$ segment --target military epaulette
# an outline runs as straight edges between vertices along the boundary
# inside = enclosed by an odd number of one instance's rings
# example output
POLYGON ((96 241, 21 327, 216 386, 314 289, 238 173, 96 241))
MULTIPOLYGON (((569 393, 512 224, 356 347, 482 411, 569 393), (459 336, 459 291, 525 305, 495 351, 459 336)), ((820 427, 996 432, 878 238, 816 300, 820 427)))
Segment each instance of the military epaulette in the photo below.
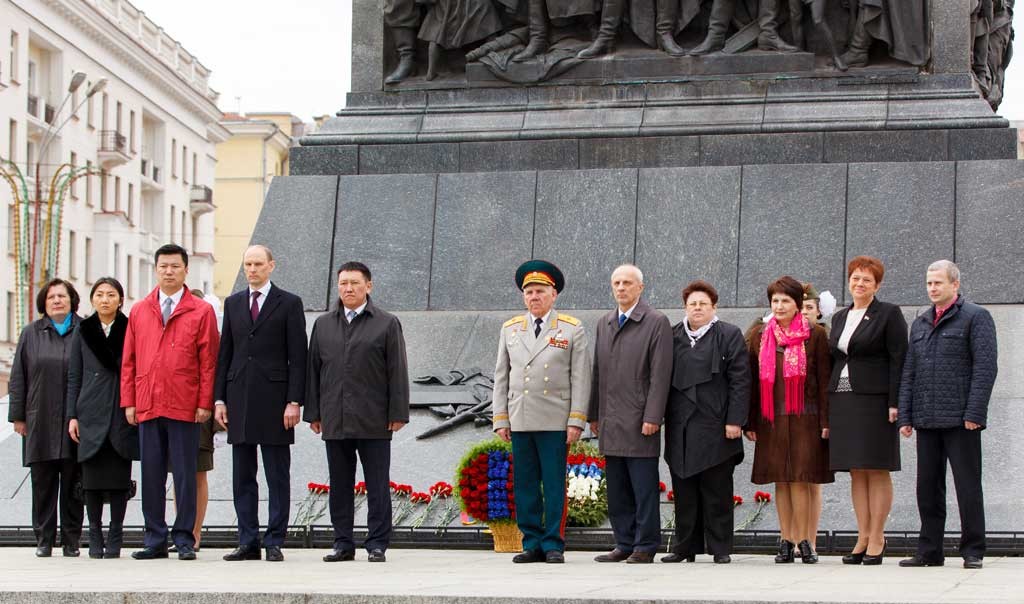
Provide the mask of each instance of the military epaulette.
POLYGON ((582 323, 580 320, 572 316, 565 314, 559 313, 557 316, 558 320, 568 323, 574 326, 578 326, 582 323))
POLYGON ((522 322, 525 329, 525 318, 522 314, 521 316, 514 317, 508 320, 503 324, 503 328, 506 328, 516 324, 517 323, 522 322))

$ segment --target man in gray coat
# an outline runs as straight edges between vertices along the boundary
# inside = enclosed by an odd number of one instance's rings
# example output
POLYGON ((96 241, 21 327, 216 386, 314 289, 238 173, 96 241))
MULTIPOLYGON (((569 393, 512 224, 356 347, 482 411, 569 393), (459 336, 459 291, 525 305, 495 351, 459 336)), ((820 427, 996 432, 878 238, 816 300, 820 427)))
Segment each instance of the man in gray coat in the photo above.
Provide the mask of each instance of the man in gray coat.
POLYGON ((333 552, 323 557, 325 562, 354 560, 353 524, 354 520, 354 487, 357 454, 362 467, 367 489, 368 529, 365 545, 369 562, 385 562, 392 526, 389 472, 392 434, 409 422, 409 383, 405 342, 398 318, 374 305, 369 296, 373 286, 370 269, 360 262, 346 262, 338 271, 338 306, 334 311, 323 314, 315 322, 309 345, 306 397, 303 417, 315 434, 321 434, 326 446, 330 481, 329 508, 335 537, 333 552))
POLYGON ((599 319, 596 332, 594 367, 588 414, 592 431, 599 436, 600 452, 605 455, 609 514, 616 542, 615 550, 594 558, 599 562, 651 563, 660 542, 659 483, 660 427, 663 421, 671 382, 673 355, 673 334, 669 319, 642 300, 643 275, 638 267, 627 264, 617 267, 611 277, 612 292, 618 307, 599 319))

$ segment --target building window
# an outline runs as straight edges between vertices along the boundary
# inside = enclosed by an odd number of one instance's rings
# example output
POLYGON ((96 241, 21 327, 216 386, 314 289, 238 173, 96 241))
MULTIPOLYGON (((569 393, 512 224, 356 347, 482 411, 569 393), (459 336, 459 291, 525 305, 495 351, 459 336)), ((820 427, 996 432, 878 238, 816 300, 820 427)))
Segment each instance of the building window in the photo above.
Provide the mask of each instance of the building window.
POLYGON ((92 284, 92 239, 88 237, 85 238, 84 253, 84 271, 83 276, 87 284, 92 284))
POLYGON ((198 216, 193 216, 191 220, 192 238, 191 244, 191 249, 194 254, 197 251, 198 247, 198 216))
POLYGON ((167 241, 170 243, 174 243, 174 237, 176 229, 175 224, 176 212, 174 207, 172 206, 169 211, 169 230, 167 236, 167 241))
POLYGON ((68 259, 69 275, 72 280, 76 280, 78 275, 77 266, 77 241, 76 232, 69 230, 68 249, 68 259))
MULTIPOLYGON (((89 96, 87 99, 87 103, 86 112, 87 126, 90 128, 94 128, 94 96, 89 96)), ((92 86, 92 82, 87 82, 88 87, 90 90, 92 86)))
POLYGON ((197 174, 197 154, 193 152, 192 157, 192 183, 198 183, 197 174))
POLYGON ((100 175, 100 211, 104 212, 108 210, 108 175, 104 170, 100 175))
POLYGON ((136 127, 135 112, 130 110, 129 115, 129 138, 130 150, 132 154, 136 154, 136 127))
POLYGON ((10 51, 9 70, 10 74, 9 79, 15 83, 19 78, 19 50, 19 35, 16 31, 11 31, 10 38, 10 51))
POLYGON ((126 279, 125 288, 126 296, 130 298, 134 298, 134 278, 133 280, 134 266, 133 257, 129 254, 126 261, 126 279))
POLYGON ((172 138, 171 161, 172 161, 171 168, 171 174, 172 178, 176 178, 178 169, 177 160, 177 143, 176 139, 172 138))
POLYGON ((144 292, 148 291, 148 284, 149 272, 144 258, 138 258, 138 271, 140 291, 144 293, 144 292))
POLYGON ((114 192, 115 212, 122 212, 121 195, 121 180, 119 176, 116 176, 114 180, 114 192))
POLYGON ((116 131, 119 135, 123 132, 122 123, 122 117, 123 109, 122 102, 118 101, 116 103, 116 111, 115 115, 116 123, 116 131))
POLYGON ((9 141, 7 159, 12 162, 16 162, 17 158, 17 132, 18 122, 12 118, 9 122, 9 141))
POLYGON ((119 244, 115 243, 114 245, 113 274, 114 278, 120 281, 120 259, 121 249, 119 244))
POLYGON ((187 145, 182 145, 182 172, 183 184, 189 184, 188 177, 188 170, 187 166, 188 150, 187 145))
POLYGON ((100 118, 101 130, 108 130, 109 97, 107 93, 104 92, 102 95, 101 106, 101 113, 100 118))
POLYGON ((186 212, 183 210, 180 215, 180 226, 181 230, 180 245, 185 246, 187 241, 186 236, 186 212))
POLYGON ((73 200, 77 200, 77 180, 75 177, 75 171, 77 168, 77 154, 74 152, 70 152, 70 163, 72 171, 72 175, 69 186, 70 194, 73 200))
POLYGON ((134 212, 134 183, 129 183, 127 191, 128 191, 127 204, 127 214, 129 222, 133 222, 134 212))
POLYGON ((16 310, 15 296, 14 292, 7 292, 7 321, 6 329, 7 341, 13 343, 17 341, 17 335, 15 334, 16 310))
POLYGON ((85 198, 86 196, 86 205, 90 207, 94 205, 93 201, 92 173, 93 166, 91 160, 87 160, 86 165, 85 183, 86 191, 85 198))
MULTIPOLYGON (((16 246, 14 231, 15 233, 15 222, 17 218, 16 214, 17 210, 16 206, 12 203, 8 205, 8 224, 9 226, 7 230, 7 245, 8 253, 13 256, 15 252, 15 244, 16 246)), ((20 227, 24 229, 25 225, 21 223, 20 227)))

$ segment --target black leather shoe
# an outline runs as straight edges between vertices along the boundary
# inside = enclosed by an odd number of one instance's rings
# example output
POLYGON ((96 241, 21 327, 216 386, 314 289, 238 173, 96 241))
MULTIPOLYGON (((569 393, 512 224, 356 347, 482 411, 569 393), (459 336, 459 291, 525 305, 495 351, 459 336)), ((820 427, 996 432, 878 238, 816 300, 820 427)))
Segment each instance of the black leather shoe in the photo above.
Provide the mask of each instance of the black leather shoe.
POLYGON ((664 556, 659 560, 664 563, 668 563, 695 562, 695 555, 693 554, 686 555, 678 553, 672 553, 664 556))
POLYGON ((594 558, 595 562, 608 563, 615 563, 623 561, 630 557, 631 554, 623 551, 617 548, 608 553, 599 555, 594 558))
POLYGON ((233 551, 223 556, 223 560, 228 561, 259 560, 261 559, 261 553, 258 545, 240 545, 233 551))
POLYGON ((335 549, 329 554, 323 556, 323 562, 337 562, 354 560, 355 556, 354 550, 343 550, 335 549))
POLYGON ((654 552, 633 552, 626 560, 626 564, 651 564, 654 560, 654 552))
POLYGON ((177 548, 177 556, 179 560, 196 560, 196 554, 195 550, 192 546, 184 545, 177 548))
POLYGON ((52 546, 48 545, 41 545, 36 548, 35 555, 37 557, 52 557, 52 546))
POLYGON ((968 569, 983 569, 983 559, 978 557, 970 556, 964 557, 963 568, 968 569))
POLYGON ((727 564, 731 563, 731 556, 727 554, 722 554, 720 555, 714 555, 714 560, 713 558, 715 564, 727 564))
POLYGON ((804 564, 814 564, 818 562, 818 556, 811 546, 808 540, 802 540, 798 545, 801 559, 804 564))
POLYGON ((141 560, 164 559, 168 558, 168 552, 166 547, 147 547, 143 549, 132 553, 132 559, 141 560))
POLYGON ((544 553, 539 551, 534 551, 525 551, 513 557, 513 563, 521 564, 522 563, 532 563, 545 562, 546 558, 544 553))
POLYGON ((103 557, 105 559, 116 559, 120 558, 120 550, 116 551, 111 551, 109 550, 104 552, 103 557))
POLYGON ((545 562, 551 564, 560 564, 565 562, 563 552, 555 550, 552 550, 545 553, 545 562))
POLYGON ((881 565, 884 559, 884 555, 887 547, 887 542, 883 542, 883 547, 880 553, 876 555, 871 555, 866 553, 866 549, 862 564, 865 566, 876 565, 881 565))
POLYGON ((63 557, 80 557, 80 550, 78 546, 71 544, 66 544, 62 548, 63 557))
POLYGON ((784 539, 780 541, 778 553, 775 557, 775 563, 793 563, 795 559, 795 544, 784 539))
POLYGON ((383 549, 376 548, 369 551, 368 554, 368 562, 386 562, 386 557, 385 553, 383 549))
POLYGON ((919 555, 914 556, 900 561, 898 566, 906 568, 927 567, 940 567, 944 565, 944 560, 928 560, 919 555))
POLYGON ((861 552, 852 552, 843 556, 842 559, 842 563, 848 565, 858 565, 862 563, 865 556, 866 550, 861 552))
POLYGON ((284 560, 284 557, 280 547, 278 546, 266 546, 266 560, 272 562, 279 562, 284 560))

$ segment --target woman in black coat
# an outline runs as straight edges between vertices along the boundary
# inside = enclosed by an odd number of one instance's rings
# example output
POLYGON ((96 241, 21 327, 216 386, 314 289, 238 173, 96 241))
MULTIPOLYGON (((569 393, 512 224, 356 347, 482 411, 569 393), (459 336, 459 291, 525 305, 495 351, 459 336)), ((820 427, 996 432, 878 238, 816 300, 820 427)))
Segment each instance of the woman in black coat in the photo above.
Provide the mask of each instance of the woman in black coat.
POLYGON ((716 314, 718 295, 714 287, 703 281, 694 281, 682 291, 687 318, 673 328, 674 356, 672 384, 666 412, 665 457, 671 471, 675 501, 676 529, 673 553, 662 558, 663 562, 695 561, 695 555, 706 552, 713 554, 715 563, 729 563, 733 533, 733 472, 744 456, 740 428, 747 421, 751 380, 747 350, 742 332, 738 327, 718 320, 716 314))
POLYGON ((49 558, 56 540, 58 505, 59 501, 61 536, 64 557, 78 557, 83 515, 82 502, 75 495, 75 485, 80 481, 80 469, 75 446, 67 432, 67 421, 65 416, 67 371, 72 338, 79 324, 79 317, 75 314, 79 305, 79 295, 69 282, 54 278, 40 289, 36 299, 36 306, 41 318, 24 327, 18 342, 11 372, 10 389, 9 421, 14 424, 14 431, 23 437, 23 464, 30 468, 32 487, 32 521, 37 544, 36 556, 49 558))
POLYGON ((845 564, 881 565, 885 548, 884 528, 893 500, 891 472, 901 470, 897 421, 898 394, 904 359, 908 345, 907 326, 899 306, 882 302, 875 297, 884 276, 884 266, 878 259, 866 256, 852 258, 848 266, 849 289, 854 304, 834 314, 829 342, 833 364, 829 388, 829 423, 833 427, 829 441, 831 470, 850 472, 853 506, 858 527, 858 540, 852 552, 842 558, 845 564))
POLYGON ((82 480, 89 521, 89 558, 118 558, 120 554, 123 524, 131 483, 131 461, 139 458, 139 441, 137 427, 129 425, 120 404, 120 366, 128 319, 120 310, 123 303, 123 288, 114 278, 105 277, 96 281, 90 293, 91 303, 96 312, 82 321, 72 345, 68 376, 67 413, 69 418, 68 432, 78 445, 78 459, 82 465, 82 480), (110 503, 110 525, 105 545, 102 533, 102 509, 105 500, 110 503))

